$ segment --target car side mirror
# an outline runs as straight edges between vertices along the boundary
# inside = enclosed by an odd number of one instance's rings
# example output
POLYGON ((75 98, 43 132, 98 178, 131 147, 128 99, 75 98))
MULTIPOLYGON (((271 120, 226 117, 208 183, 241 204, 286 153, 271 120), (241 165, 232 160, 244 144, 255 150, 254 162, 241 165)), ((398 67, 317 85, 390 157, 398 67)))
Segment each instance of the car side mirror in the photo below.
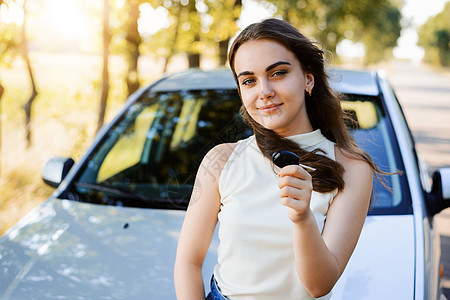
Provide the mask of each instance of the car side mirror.
POLYGON ((74 160, 72 158, 58 157, 53 157, 46 162, 43 169, 42 174, 42 178, 45 183, 53 187, 58 187, 70 170, 74 164, 74 160))
POLYGON ((450 168, 443 168, 434 172, 432 178, 432 185, 431 192, 427 196, 427 206, 429 214, 432 216, 438 213, 444 209, 450 206, 450 168))

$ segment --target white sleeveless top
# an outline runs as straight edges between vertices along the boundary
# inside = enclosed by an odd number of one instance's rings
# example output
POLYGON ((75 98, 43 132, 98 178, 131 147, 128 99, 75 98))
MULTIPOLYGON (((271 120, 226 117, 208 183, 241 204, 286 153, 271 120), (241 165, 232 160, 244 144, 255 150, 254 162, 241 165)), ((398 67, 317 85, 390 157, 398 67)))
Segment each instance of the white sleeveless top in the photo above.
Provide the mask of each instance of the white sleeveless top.
MULTIPOLYGON (((219 232, 218 262, 214 270, 214 276, 223 294, 231 299, 281 299, 285 300, 294 299, 314 299, 304 288, 296 273, 292 236, 292 223, 288 217, 287 207, 280 204, 280 200, 277 175, 279 168, 275 166, 275 171, 272 163, 264 157, 257 146, 255 137, 253 136, 241 141, 240 140, 223 169, 219 181, 219 190, 221 197, 221 209, 218 216, 219 220, 219 232)), ((316 148, 322 149, 329 158, 335 160, 334 143, 328 140, 321 134, 320 129, 312 132, 293 136, 288 138, 297 142, 303 149, 311 151, 316 148)), ((328 193, 312 193, 310 205, 320 231, 322 232, 328 208, 338 190, 328 193)), ((321 298, 327 299, 331 298, 331 293, 321 298)))

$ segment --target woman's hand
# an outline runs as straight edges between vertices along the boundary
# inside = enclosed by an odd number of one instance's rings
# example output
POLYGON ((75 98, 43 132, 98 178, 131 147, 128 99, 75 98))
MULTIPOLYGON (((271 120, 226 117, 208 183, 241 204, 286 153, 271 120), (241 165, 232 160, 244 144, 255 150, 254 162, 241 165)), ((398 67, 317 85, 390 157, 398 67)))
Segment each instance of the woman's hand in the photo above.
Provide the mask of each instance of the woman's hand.
POLYGON ((290 165, 281 169, 278 175, 280 178, 278 182, 278 186, 280 189, 281 204, 282 204, 288 207, 288 215, 291 221, 298 224, 311 214, 310 206, 310 202, 312 191, 312 176, 304 169, 300 166, 294 165, 290 165))

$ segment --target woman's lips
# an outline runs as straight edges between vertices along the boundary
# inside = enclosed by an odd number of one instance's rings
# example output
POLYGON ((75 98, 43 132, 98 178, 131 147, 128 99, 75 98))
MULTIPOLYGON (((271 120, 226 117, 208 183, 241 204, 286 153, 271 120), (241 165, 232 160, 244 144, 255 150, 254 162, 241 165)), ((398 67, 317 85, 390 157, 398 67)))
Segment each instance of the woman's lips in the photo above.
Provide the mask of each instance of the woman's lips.
POLYGON ((264 106, 258 108, 258 110, 262 112, 269 113, 276 111, 282 104, 283 103, 279 103, 275 104, 271 104, 264 106))

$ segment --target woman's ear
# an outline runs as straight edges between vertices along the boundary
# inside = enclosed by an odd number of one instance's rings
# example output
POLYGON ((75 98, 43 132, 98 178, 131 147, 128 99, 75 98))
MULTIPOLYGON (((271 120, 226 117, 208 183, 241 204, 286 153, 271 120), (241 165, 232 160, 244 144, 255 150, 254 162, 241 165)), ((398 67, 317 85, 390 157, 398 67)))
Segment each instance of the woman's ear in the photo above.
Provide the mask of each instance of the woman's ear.
POLYGON ((312 90, 314 86, 314 75, 311 73, 305 73, 306 85, 306 90, 312 90))

